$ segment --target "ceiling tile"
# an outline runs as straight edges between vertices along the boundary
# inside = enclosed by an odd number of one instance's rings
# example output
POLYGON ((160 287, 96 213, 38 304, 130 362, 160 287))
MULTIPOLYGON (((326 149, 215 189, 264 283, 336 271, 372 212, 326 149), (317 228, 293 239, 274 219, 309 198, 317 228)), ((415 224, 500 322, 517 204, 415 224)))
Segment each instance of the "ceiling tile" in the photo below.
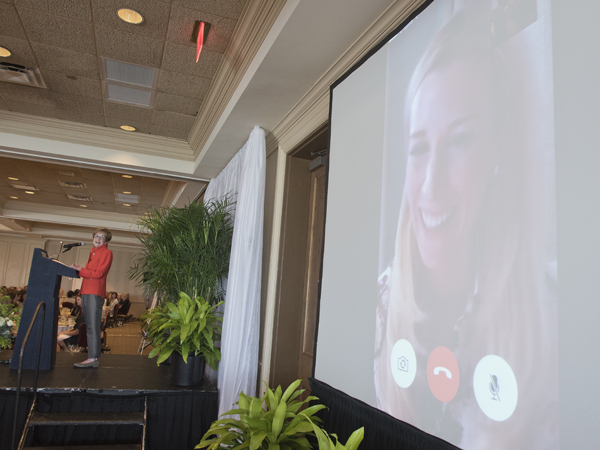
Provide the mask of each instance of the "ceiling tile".
POLYGON ((74 0, 47 0, 48 8, 49 13, 71 18, 76 20, 90 22, 92 21, 91 7, 88 1, 74 0))
POLYGON ((125 125, 132 126, 136 128, 136 132, 149 134, 151 131, 151 124, 146 122, 137 122, 131 119, 122 119, 109 117, 105 117, 106 126, 109 127, 118 129, 123 133, 132 133, 120 129, 120 126, 125 125))
POLYGON ((23 101, 27 103, 42 105, 53 106, 53 101, 46 89, 20 85, 12 83, 0 82, 0 96, 6 101, 13 100, 18 102, 23 101))
POLYGON ((103 101, 104 105, 105 117, 113 119, 118 119, 122 122, 125 120, 129 120, 137 122, 141 122, 150 123, 152 119, 152 114, 153 110, 149 108, 145 108, 126 104, 109 101, 103 101))
POLYGON ((208 51, 224 53, 228 45, 236 25, 237 21, 233 19, 189 9, 178 6, 173 6, 167 34, 167 40, 183 45, 190 46, 195 48, 196 43, 191 41, 194 25, 197 20, 201 20, 211 24, 208 36, 203 48, 208 51))
POLYGON ((189 115, 185 115, 171 112, 167 111, 163 111, 155 110, 152 117, 152 124, 155 125, 161 125, 161 126, 177 128, 189 131, 194 123, 196 117, 189 115))
POLYGON ((55 108, 52 106, 36 104, 26 103, 22 101, 8 100, 6 102, 9 107, 11 111, 28 114, 53 118, 59 118, 55 108))
POLYGON ((0 35, 13 37, 23 39, 27 39, 27 37, 16 10, 13 6, 6 3, 0 3, 0 35))
POLYGON ((88 53, 79 52, 58 47, 50 46, 38 43, 32 43, 33 50, 40 64, 40 68, 77 76, 82 76, 90 78, 100 78, 98 66, 98 60, 96 56, 88 53))
POLYGON ((96 50, 95 48, 92 24, 75 20, 72 20, 42 11, 30 9, 19 9, 20 15, 29 37, 31 41, 87 53, 94 54, 96 50))
POLYGON ((162 69, 184 73, 199 77, 212 78, 215 74, 221 62, 223 54, 207 51, 202 52, 198 63, 195 62, 195 48, 173 43, 168 41, 165 46, 165 53, 163 59, 162 69))
POLYGON ((190 130, 185 130, 169 127, 158 125, 153 125, 151 130, 153 135, 157 135, 161 136, 174 138, 178 139, 187 140, 188 135, 190 130))
POLYGON ((17 8, 26 8, 43 10, 47 10, 47 4, 48 4, 47 0, 14 0, 13 2, 17 8))
POLYGON ((165 36, 165 31, 168 25, 171 6, 163 2, 151 0, 129 0, 125 3, 121 0, 93 0, 94 21, 97 26, 110 28, 119 30, 127 33, 150 37, 157 39, 163 40, 165 36), (118 17, 117 10, 124 7, 132 9, 140 13, 144 18, 144 22, 139 25, 130 24, 123 21, 118 17))
POLYGON ((211 83, 210 79, 185 74, 166 70, 160 70, 158 87, 158 91, 186 97, 193 97, 199 99, 203 99, 208 92, 211 83))
POLYGON ((0 98, 0 110, 8 110, 8 107, 2 98, 0 98))
POLYGON ((170 111, 182 114, 195 116, 198 112, 202 103, 202 100, 165 93, 159 92, 157 94, 155 108, 158 110, 170 111))
POLYGON ((105 127, 105 118, 102 116, 91 115, 81 114, 80 112, 58 109, 57 111, 60 119, 80 123, 85 123, 105 127))
POLYGON ((105 27, 96 27, 96 37, 99 56, 106 57, 120 61, 143 65, 149 67, 160 67, 163 50, 163 41, 147 37, 136 35, 105 27))
POLYGON ((235 19, 239 18, 243 10, 247 0, 173 0, 173 4, 213 14, 235 19))
POLYGON ((0 45, 8 49, 12 52, 11 56, 2 59, 2 60, 10 63, 19 64, 31 67, 38 67, 38 63, 32 50, 27 40, 15 38, 7 36, 0 36, 0 45))
POLYGON ((55 102, 56 109, 60 109, 72 111, 90 115, 103 115, 102 100, 90 97, 68 94, 60 92, 50 92, 51 97, 55 102))
POLYGON ((100 99, 102 98, 102 93, 100 81, 97 79, 82 77, 77 77, 45 69, 40 72, 50 91, 63 92, 78 95, 92 97, 100 99), (74 80, 67 77, 74 77, 74 80))

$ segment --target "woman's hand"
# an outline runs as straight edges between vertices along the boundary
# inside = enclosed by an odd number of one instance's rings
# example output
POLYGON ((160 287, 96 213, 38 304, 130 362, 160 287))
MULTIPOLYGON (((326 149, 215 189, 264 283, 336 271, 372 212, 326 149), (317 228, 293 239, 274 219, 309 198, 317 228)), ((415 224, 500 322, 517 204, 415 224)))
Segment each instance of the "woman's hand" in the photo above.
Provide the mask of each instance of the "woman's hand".
POLYGON ((74 263, 70 265, 70 268, 74 269, 78 271, 81 270, 81 266, 80 266, 77 264, 74 263))

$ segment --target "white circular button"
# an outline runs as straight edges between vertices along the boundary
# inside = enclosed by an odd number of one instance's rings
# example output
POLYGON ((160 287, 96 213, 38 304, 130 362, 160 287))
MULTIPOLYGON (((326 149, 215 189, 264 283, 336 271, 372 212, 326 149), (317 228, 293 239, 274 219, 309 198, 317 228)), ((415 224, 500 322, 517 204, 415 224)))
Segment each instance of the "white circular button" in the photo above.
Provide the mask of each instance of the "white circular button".
POLYGON ((407 340, 401 339, 395 343, 392 349, 390 363, 391 370, 394 380, 399 387, 404 388, 408 388, 413 382, 415 378, 417 365, 416 355, 412 346, 407 340))
POLYGON ((473 377, 473 387, 476 400, 483 413, 492 420, 500 422, 508 419, 513 413, 516 408, 518 400, 518 390, 517 381, 513 372, 509 364, 502 358, 496 355, 487 355, 479 361, 475 369, 473 377))

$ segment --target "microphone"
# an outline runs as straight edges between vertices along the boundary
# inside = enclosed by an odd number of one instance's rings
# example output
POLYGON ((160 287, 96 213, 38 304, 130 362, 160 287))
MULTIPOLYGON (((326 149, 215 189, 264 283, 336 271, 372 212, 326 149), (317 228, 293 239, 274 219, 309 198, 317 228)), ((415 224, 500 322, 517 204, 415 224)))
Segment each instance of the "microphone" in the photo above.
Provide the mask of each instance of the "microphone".
POLYGON ((79 242, 77 243, 67 244, 63 245, 63 249, 70 249, 74 247, 81 246, 85 246, 85 242, 79 242))

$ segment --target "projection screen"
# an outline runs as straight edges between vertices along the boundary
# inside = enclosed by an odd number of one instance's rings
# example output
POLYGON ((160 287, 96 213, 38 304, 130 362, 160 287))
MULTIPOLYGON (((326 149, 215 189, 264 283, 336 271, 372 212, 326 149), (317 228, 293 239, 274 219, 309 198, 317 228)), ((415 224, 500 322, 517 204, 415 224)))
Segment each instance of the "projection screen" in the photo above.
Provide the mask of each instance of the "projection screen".
MULTIPOLYGON (((584 258, 557 261, 557 224, 565 223, 557 212, 555 95, 570 90, 564 77, 555 81, 553 51, 565 56, 565 49, 553 50, 553 39, 565 40, 564 27, 550 0, 435 1, 427 4, 387 42, 332 87, 330 160, 323 265, 315 377, 393 416, 465 449, 503 448, 518 449, 594 448, 592 436, 574 432, 572 413, 585 422, 590 410, 572 411, 570 372, 560 365, 571 349, 559 347, 559 330, 578 333, 572 311, 565 311, 561 270, 577 271, 584 258)), ((559 198, 569 190, 567 179, 559 198)))

